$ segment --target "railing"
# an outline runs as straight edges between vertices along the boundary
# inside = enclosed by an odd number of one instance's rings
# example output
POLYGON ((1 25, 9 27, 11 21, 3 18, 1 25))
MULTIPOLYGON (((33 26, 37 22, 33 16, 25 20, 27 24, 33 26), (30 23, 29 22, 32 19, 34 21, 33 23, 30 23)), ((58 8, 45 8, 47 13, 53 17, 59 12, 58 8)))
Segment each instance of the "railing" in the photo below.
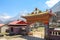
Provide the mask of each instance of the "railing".
POLYGON ((49 28, 48 33, 49 35, 56 36, 54 35, 59 36, 60 34, 60 30, 57 30, 57 28, 49 28))
POLYGON ((51 30, 50 32, 49 30, 49 35, 56 36, 60 36, 60 31, 58 30, 51 30))
POLYGON ((60 40, 60 30, 49 30, 49 34, 48 37, 49 35, 49 40, 60 40))

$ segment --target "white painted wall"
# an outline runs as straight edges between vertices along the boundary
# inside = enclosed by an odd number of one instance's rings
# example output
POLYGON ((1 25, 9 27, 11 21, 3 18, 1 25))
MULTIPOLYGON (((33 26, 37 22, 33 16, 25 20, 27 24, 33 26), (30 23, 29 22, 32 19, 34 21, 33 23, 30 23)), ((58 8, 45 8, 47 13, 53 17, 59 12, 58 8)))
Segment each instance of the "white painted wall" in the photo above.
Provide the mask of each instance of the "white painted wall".
POLYGON ((6 33, 6 29, 10 28, 6 26, 2 26, 4 27, 1 27, 1 33, 6 33))

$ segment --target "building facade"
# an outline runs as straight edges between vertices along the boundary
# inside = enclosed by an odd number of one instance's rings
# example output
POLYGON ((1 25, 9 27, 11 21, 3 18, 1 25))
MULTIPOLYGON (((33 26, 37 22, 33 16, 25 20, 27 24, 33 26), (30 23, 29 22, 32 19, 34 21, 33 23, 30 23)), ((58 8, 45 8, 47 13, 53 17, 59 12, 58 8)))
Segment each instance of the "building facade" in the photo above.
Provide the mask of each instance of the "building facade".
POLYGON ((15 21, 14 21, 8 24, 9 28, 9 33, 12 34, 26 34, 28 29, 27 30, 28 26, 27 28, 27 22, 21 20, 17 20, 15 21))

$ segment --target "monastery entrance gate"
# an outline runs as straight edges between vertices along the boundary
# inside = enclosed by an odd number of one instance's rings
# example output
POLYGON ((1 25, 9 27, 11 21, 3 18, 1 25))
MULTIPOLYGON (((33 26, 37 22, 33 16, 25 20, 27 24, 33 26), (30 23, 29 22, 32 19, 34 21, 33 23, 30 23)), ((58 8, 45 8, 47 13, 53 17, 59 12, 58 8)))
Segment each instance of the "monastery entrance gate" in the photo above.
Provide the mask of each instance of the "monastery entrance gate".
POLYGON ((34 12, 32 12, 32 13, 25 16, 21 16, 26 19, 28 23, 28 26, 30 26, 30 24, 37 22, 42 22, 45 26, 45 34, 44 32, 45 36, 45 39, 48 35, 49 23, 50 18, 54 15, 52 13, 50 9, 50 11, 46 10, 45 12, 41 12, 39 9, 35 8, 34 12))

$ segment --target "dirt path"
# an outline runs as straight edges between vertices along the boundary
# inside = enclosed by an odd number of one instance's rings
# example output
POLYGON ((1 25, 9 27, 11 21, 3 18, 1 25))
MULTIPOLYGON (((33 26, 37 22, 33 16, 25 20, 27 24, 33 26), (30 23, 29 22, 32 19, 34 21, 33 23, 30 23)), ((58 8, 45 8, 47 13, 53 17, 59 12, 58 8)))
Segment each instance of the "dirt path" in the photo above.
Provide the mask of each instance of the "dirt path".
POLYGON ((33 32, 33 36, 36 37, 40 38, 44 38, 44 32, 33 32))
POLYGON ((12 36, 7 36, 6 38, 2 37, 1 36, 0 40, 44 40, 44 29, 40 29, 40 31, 35 31, 34 30, 33 35, 25 36, 18 35, 12 36))
POLYGON ((3 38, 5 37, 0 38, 0 40, 45 40, 43 39, 38 37, 30 36, 11 36, 13 37, 10 36, 6 38, 3 38))

